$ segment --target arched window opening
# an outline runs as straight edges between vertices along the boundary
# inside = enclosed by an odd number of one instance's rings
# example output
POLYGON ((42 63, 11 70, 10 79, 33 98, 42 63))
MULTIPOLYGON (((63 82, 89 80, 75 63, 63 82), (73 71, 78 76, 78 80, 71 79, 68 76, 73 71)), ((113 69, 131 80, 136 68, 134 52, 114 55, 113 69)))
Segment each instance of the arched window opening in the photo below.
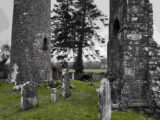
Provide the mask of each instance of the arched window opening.
POLYGON ((48 42, 47 38, 44 38, 43 45, 43 50, 46 51, 48 50, 48 42))
POLYGON ((120 24, 120 23, 118 19, 115 19, 114 21, 112 35, 112 40, 110 42, 110 58, 112 62, 111 63, 111 67, 113 74, 115 71, 115 73, 120 71, 121 67, 122 52, 122 48, 120 43, 121 39, 121 38, 117 36, 120 35, 120 29, 121 31, 120 24))
POLYGON ((118 33, 120 29, 120 25, 118 20, 117 18, 114 22, 113 29, 113 36, 116 37, 117 37, 118 33))

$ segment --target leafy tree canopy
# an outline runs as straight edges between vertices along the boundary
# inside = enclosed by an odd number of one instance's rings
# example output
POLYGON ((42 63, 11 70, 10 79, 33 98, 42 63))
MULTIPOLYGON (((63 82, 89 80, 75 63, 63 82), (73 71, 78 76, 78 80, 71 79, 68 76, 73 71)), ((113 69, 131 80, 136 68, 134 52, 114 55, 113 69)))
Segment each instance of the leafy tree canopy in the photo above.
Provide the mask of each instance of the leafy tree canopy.
POLYGON ((100 57, 99 54, 99 50, 95 50, 94 45, 95 47, 95 41, 99 42, 99 43, 103 44, 105 43, 105 39, 100 36, 97 31, 100 29, 99 24, 100 21, 105 26, 109 25, 107 23, 108 18, 107 17, 103 12, 99 10, 93 0, 87 0, 84 5, 82 0, 57 0, 57 4, 54 4, 54 8, 52 11, 53 16, 51 17, 52 23, 51 27, 52 31, 52 42, 53 46, 52 53, 54 53, 54 55, 57 55, 57 59, 62 60, 60 59, 68 58, 69 61, 71 59, 78 55, 78 47, 81 43, 81 47, 87 51, 88 52, 83 51, 83 55, 87 58, 89 59, 91 56, 91 58, 100 57), (74 56, 68 57, 71 52, 74 56), (93 52, 91 54, 90 50, 91 51, 93 52), (83 35, 83 40, 82 38, 83 35))

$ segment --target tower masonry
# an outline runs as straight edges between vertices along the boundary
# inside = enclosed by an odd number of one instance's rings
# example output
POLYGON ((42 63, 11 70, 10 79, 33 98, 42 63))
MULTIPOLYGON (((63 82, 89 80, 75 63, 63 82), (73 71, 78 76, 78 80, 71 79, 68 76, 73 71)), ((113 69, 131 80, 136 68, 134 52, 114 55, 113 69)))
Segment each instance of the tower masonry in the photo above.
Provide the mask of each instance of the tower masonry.
POLYGON ((159 60, 160 56, 160 48, 156 42, 152 39, 153 33, 153 15, 152 4, 147 0, 110 0, 110 22, 109 31, 108 54, 108 71, 117 77, 113 82, 112 91, 112 97, 113 103, 120 103, 121 107, 151 107, 152 105, 152 110, 158 110, 160 106, 160 92, 159 94, 160 88, 160 68, 159 70, 160 62, 159 60))
POLYGON ((51 51, 50 44, 50 8, 51 4, 50 0, 14 0, 14 4, 13 23, 12 31, 11 52, 11 59, 10 76, 10 80, 12 81, 16 81, 17 84, 21 84, 26 82, 29 81, 39 82, 43 80, 48 79, 48 77, 51 73, 50 64, 50 49, 51 51))

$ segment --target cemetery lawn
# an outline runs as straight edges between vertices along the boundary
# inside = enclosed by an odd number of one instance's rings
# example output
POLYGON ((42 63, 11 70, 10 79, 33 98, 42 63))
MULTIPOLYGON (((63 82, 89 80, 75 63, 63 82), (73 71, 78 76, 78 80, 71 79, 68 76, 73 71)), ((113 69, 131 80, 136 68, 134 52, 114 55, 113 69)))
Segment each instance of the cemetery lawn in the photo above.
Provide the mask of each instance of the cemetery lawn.
MULTIPOLYGON (((20 93, 18 92, 12 92, 12 89, 13 85, 5 84, 1 81, 0 84, 0 120, 98 120, 97 115, 98 117, 98 106, 97 102, 98 100, 96 90, 99 86, 98 82, 93 86, 91 86, 86 83, 78 81, 74 81, 73 83, 75 88, 73 89, 72 90, 72 95, 70 98, 66 99, 62 98, 60 92, 60 88, 58 89, 57 102, 55 103, 51 103, 50 100, 50 89, 45 88, 43 85, 40 86, 38 91, 39 93, 39 104, 37 107, 27 111, 21 111, 20 108, 20 93)), ((112 120, 152 120, 150 119, 145 117, 144 115, 135 113, 130 111, 131 112, 113 112, 112 120)))
MULTIPOLYGON (((89 73, 106 73, 107 69, 84 69, 84 72, 89 73)), ((70 69, 69 72, 75 72, 75 70, 74 69, 70 69)))

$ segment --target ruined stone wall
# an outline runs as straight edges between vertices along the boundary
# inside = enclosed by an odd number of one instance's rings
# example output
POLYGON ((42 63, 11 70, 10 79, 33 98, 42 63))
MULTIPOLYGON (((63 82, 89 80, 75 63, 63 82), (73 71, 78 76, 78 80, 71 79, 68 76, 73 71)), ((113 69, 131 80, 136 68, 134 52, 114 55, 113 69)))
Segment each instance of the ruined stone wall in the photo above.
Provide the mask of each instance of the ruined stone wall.
POLYGON ((153 35, 153 15, 152 4, 149 3, 149 0, 110 0, 110 26, 109 31, 108 54, 108 70, 111 74, 110 79, 112 83, 112 97, 113 103, 120 103, 118 106, 125 110, 129 107, 143 107, 145 111, 153 114, 157 120, 159 120, 160 114, 160 46, 156 43, 152 37, 153 35))
POLYGON ((116 86, 114 91, 115 96, 119 96, 120 99, 122 103, 126 104, 126 106, 128 106, 135 103, 144 103, 148 101, 147 98, 147 92, 149 91, 148 84, 148 68, 149 70, 148 61, 149 63, 148 51, 149 39, 151 39, 153 34, 153 17, 152 6, 149 2, 148 0, 111 0, 110 3, 111 8, 110 13, 111 11, 110 22, 110 34, 108 46, 108 61, 109 71, 121 78, 118 80, 118 84, 116 80, 116 86), (118 91, 122 91, 118 93, 115 92, 118 91))
POLYGON ((148 90, 147 84, 148 84, 147 78, 148 80, 148 47, 148 42, 151 37, 152 39, 153 31, 153 27, 152 29, 153 22, 153 18, 152 5, 149 3, 143 0, 137 0, 139 1, 134 0, 130 0, 128 1, 127 16, 127 20, 125 37, 124 64, 123 62, 124 68, 124 78, 123 78, 126 82, 130 89, 129 93, 130 93, 129 97, 130 101, 128 102, 135 102, 139 101, 146 102, 147 100, 146 98, 148 90))
POLYGON ((160 115, 160 46, 158 46, 158 44, 152 39, 150 39, 149 42, 149 50, 148 54, 149 58, 149 62, 148 66, 149 64, 148 77, 148 86, 149 84, 148 99, 149 105, 155 115, 159 118, 160 117, 156 115, 160 115))
MULTIPOLYGON (((109 34, 108 51, 108 68, 107 68, 110 73, 117 75, 118 73, 119 78, 121 78, 123 77, 122 73, 124 68, 122 62, 123 64, 123 55, 124 49, 123 51, 124 41, 124 34, 123 34, 125 26, 127 14, 127 1, 125 0, 110 0, 110 19, 109 34)), ((112 88, 112 101, 115 102, 119 101, 121 95, 120 90, 122 86, 121 87, 120 82, 122 82, 122 79, 119 79, 118 83, 119 85, 120 86, 116 85, 116 91, 115 89, 113 90, 112 88)), ((112 81, 111 82, 112 84, 112 81)))
POLYGON ((15 79, 18 83, 19 84, 32 80, 38 82, 42 80, 47 79, 48 74, 50 70, 50 3, 51 5, 50 0, 14 0, 14 4, 13 25, 12 31, 11 52, 11 59, 10 80, 11 80, 15 79))

